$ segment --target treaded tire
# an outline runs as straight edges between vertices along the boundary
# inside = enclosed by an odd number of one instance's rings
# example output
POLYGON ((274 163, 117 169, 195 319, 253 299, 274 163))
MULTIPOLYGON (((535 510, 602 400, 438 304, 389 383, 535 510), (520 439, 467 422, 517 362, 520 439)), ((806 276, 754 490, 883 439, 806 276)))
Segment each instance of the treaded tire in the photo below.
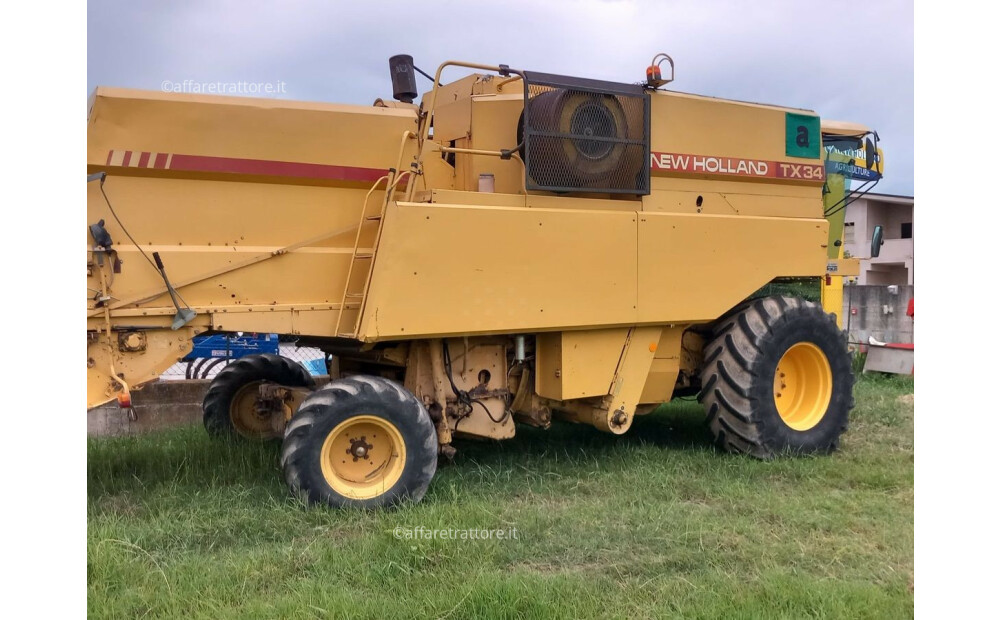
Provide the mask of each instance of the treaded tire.
POLYGON ((701 375, 702 387, 699 399, 706 407, 707 421, 717 446, 725 450, 766 459, 781 453, 828 453, 838 448, 841 434, 847 429, 849 411, 854 407, 853 388, 854 378, 845 340, 833 314, 825 314, 820 305, 797 298, 768 297, 755 300, 720 321, 709 344, 705 348, 705 361, 701 375), (782 357, 789 348, 798 343, 809 343, 819 348, 827 359, 832 377, 832 390, 828 407, 814 427, 796 431, 783 420, 775 403, 775 372, 782 357))
POLYGON ((312 504, 323 504, 338 508, 345 507, 375 508, 396 506, 406 500, 417 502, 422 499, 437 468, 438 444, 436 430, 430 417, 423 405, 416 397, 396 382, 380 377, 356 375, 332 382, 307 397, 286 428, 282 449, 281 464, 288 484, 293 492, 312 504), (380 418, 395 427, 402 439, 406 451, 401 474, 396 482, 376 496, 364 499, 351 498, 335 491, 324 475, 322 465, 324 443, 333 430, 346 421, 362 415, 380 418))
POLYGON ((230 403, 240 388, 252 382, 265 381, 289 387, 302 387, 313 388, 315 384, 311 376, 303 366, 287 358, 271 354, 259 354, 240 358, 227 366, 216 375, 203 399, 203 423, 210 436, 224 438, 261 439, 261 438, 241 434, 233 425, 230 415, 230 403))

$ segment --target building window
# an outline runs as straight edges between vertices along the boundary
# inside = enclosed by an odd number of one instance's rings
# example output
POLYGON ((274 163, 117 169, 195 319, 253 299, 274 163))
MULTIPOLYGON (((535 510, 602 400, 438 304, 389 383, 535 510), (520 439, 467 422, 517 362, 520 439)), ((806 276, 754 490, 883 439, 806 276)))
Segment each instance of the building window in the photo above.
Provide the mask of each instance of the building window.
POLYGON ((912 223, 901 223, 901 239, 912 239, 912 223))
POLYGON ((854 222, 844 222, 844 233, 843 240, 844 244, 853 244, 855 241, 855 226, 854 222))

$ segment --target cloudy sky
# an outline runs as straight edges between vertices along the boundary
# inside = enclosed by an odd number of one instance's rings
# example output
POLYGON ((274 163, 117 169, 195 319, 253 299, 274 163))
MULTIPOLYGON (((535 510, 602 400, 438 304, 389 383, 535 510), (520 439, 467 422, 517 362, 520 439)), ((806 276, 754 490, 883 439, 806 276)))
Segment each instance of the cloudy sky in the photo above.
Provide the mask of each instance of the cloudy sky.
POLYGON ((886 176, 876 191, 913 195, 913 2, 893 0, 853 3, 772 0, 580 1, 509 0, 505 2, 472 2, 452 0, 367 3, 288 1, 268 4, 233 0, 170 1, 92 0, 88 2, 88 92, 98 85, 155 89, 191 82, 229 82, 284 83, 283 98, 369 104, 377 97, 391 95, 386 59, 396 53, 413 54, 417 66, 431 73, 442 60, 457 59, 625 82, 640 81, 653 54, 663 51, 674 57, 678 71, 673 90, 813 109, 825 118, 856 121, 877 129, 885 152, 886 176))

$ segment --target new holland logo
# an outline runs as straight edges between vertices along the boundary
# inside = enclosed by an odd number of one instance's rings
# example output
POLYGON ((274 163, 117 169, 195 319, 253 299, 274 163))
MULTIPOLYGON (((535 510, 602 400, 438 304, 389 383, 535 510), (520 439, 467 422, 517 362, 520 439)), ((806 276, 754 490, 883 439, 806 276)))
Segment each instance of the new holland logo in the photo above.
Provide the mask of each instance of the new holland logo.
POLYGON ((791 179, 812 182, 819 182, 825 179, 824 167, 819 164, 781 162, 762 160, 715 156, 655 152, 651 152, 651 172, 663 174, 675 173, 697 175, 728 175, 744 177, 791 179))

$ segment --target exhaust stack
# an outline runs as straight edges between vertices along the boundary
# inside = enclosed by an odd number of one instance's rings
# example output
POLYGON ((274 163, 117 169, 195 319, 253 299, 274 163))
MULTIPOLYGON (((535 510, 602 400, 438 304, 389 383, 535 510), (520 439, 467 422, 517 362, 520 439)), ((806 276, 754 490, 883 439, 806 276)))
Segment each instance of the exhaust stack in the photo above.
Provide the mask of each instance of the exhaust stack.
POLYGON ((395 55, 389 59, 390 71, 393 90, 393 96, 396 100, 411 104, 418 95, 413 58, 409 55, 395 55))

